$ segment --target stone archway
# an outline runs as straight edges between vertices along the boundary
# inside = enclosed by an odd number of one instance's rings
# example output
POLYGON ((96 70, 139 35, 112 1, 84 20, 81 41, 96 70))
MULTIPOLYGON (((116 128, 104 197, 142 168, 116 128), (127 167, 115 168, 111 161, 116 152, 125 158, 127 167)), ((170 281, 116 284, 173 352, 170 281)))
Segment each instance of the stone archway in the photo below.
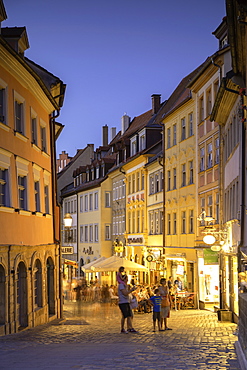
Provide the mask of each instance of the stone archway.
POLYGON ((28 314, 27 293, 27 272, 25 264, 21 261, 18 265, 17 270, 17 316, 19 323, 19 328, 26 327, 28 326, 28 314))
POLYGON ((43 305, 43 301, 42 282, 42 268, 41 261, 38 259, 37 258, 35 262, 34 273, 34 288, 33 286, 34 292, 34 300, 35 308, 44 306, 43 305))
POLYGON ((0 325, 5 325, 6 319, 6 276, 4 267, 1 264, 0 266, 0 305, 0 325))
POLYGON ((51 316, 55 314, 55 293, 54 274, 54 265, 53 261, 51 257, 48 257, 46 265, 47 269, 47 294, 48 312, 49 316, 51 316))

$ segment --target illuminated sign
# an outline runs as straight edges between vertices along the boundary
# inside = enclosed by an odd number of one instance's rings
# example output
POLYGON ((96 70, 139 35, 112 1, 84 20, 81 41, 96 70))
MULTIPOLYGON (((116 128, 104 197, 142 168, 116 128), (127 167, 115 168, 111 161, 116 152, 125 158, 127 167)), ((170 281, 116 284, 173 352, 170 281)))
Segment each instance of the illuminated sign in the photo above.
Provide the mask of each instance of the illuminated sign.
POLYGON ((74 253, 73 246, 67 246, 65 247, 61 247, 62 251, 62 254, 73 254, 74 253))

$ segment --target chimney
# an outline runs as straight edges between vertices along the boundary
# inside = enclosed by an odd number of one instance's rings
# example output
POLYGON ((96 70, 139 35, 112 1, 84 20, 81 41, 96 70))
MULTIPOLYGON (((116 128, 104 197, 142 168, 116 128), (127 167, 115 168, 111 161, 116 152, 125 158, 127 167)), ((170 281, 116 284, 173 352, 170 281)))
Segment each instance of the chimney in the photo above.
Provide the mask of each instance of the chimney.
POLYGON ((154 94, 151 96, 152 100, 152 113, 153 115, 157 113, 161 105, 161 95, 159 94, 154 94))
POLYGON ((123 134, 127 129, 129 127, 130 119, 130 118, 126 113, 122 116, 121 121, 121 132, 122 136, 123 134))
POLYGON ((111 142, 113 139, 116 135, 116 127, 112 127, 111 130, 111 142))
POLYGON ((107 146, 108 144, 108 126, 106 125, 102 127, 102 139, 103 137, 102 144, 103 146, 107 146))

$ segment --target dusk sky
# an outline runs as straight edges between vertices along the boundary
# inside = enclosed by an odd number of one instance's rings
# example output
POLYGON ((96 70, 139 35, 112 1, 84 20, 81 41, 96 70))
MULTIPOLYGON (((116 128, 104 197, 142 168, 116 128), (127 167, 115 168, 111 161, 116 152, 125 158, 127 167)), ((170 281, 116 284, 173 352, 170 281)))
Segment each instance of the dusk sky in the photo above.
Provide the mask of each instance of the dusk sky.
POLYGON ((102 144, 102 126, 117 127, 117 133, 120 129, 122 115, 126 113, 133 118, 151 109, 151 94, 162 94, 162 101, 167 99, 182 79, 218 49, 218 41, 212 34, 225 16, 225 0, 179 0, 175 1, 165 0, 40 0, 3 0, 8 17, 1 27, 26 26, 30 45, 30 49, 26 52, 26 56, 61 79, 67 85, 64 103, 58 122, 66 125, 57 142, 57 156, 63 150, 73 157, 78 149, 84 148, 89 142, 95 144, 95 149, 102 144))

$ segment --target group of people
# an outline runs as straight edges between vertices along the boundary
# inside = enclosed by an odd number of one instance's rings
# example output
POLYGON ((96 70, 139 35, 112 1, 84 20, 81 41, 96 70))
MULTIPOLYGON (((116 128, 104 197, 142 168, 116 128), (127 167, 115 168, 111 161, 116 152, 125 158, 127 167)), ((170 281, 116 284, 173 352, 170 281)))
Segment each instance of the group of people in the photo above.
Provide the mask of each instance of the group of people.
MULTIPOLYGON (((118 295, 119 299, 118 303, 122 314, 121 319, 121 332, 126 334, 130 333, 134 333, 138 332, 133 328, 133 319, 132 302, 136 300, 138 306, 135 292, 137 288, 134 284, 132 287, 128 284, 128 278, 124 271, 124 267, 120 267, 117 274, 118 290, 118 295), (125 330, 125 322, 127 322, 127 327, 125 330)), ((167 326, 167 320, 170 316, 171 302, 172 304, 171 298, 169 292, 169 288, 167 284, 165 278, 161 278, 159 286, 154 290, 154 294, 149 296, 148 302, 153 308, 153 331, 156 332, 156 323, 158 331, 173 330, 167 326)))

